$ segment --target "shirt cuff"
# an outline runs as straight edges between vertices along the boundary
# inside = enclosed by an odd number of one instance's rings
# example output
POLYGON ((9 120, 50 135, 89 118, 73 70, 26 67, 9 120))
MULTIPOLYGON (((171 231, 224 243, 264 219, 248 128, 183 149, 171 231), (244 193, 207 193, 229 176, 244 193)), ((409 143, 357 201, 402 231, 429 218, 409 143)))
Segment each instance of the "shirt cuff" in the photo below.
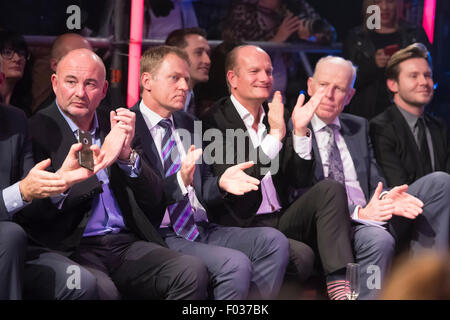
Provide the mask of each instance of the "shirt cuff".
POLYGON ((2 190, 2 193, 5 204, 5 207, 7 211, 10 218, 12 218, 13 214, 25 207, 31 202, 24 202, 21 195, 19 186, 19 182, 16 182, 16 183, 2 190))
POLYGON ((311 135, 302 137, 295 135, 293 131, 292 133, 293 141, 293 146, 295 151, 299 156, 301 158, 307 160, 311 160, 312 158, 311 154, 312 146, 312 140, 311 135))
POLYGON ((178 171, 177 174, 177 180, 180 188, 183 195, 184 196, 188 193, 188 189, 189 188, 192 186, 189 186, 186 188, 182 179, 180 171, 178 171))
POLYGON ((388 191, 384 191, 380 194, 379 199, 380 201, 382 199, 384 195, 388 194, 388 191))
POLYGON ((141 169, 140 160, 140 156, 138 155, 134 164, 135 165, 131 165, 126 161, 122 161, 118 159, 117 160, 116 162, 121 169, 126 173, 128 177, 132 178, 136 178, 139 176, 141 169))
POLYGON ((280 141, 271 135, 267 134, 262 141, 260 146, 265 155, 271 159, 269 160, 272 160, 277 156, 281 149, 283 145, 280 141))
POLYGON ((50 199, 53 205, 59 209, 60 211, 62 207, 64 202, 67 197, 69 193, 70 189, 69 189, 64 192, 58 195, 51 196, 50 199))
POLYGON ((352 215, 352 219, 359 219, 358 213, 360 208, 362 208, 362 206, 358 205, 357 205, 354 210, 352 215))

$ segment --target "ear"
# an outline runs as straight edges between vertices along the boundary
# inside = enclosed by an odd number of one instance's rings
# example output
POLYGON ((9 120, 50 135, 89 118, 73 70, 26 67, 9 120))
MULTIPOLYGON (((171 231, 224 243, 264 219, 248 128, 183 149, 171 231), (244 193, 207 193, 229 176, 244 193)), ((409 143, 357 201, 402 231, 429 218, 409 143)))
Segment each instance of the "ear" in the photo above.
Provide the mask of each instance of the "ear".
POLYGON ((51 58, 50 61, 50 68, 54 71, 52 72, 56 72, 57 64, 57 59, 53 58, 51 58))
POLYGON ((56 96, 56 94, 58 83, 58 79, 56 74, 55 73, 51 75, 51 81, 53 90, 56 96))
POLYGON ((395 94, 396 93, 398 92, 398 82, 396 80, 392 79, 387 79, 386 82, 388 88, 391 92, 395 94))
POLYGON ((353 97, 356 91, 354 88, 350 88, 346 98, 344 106, 348 105, 353 97))
POLYGON ((236 73, 232 70, 228 70, 227 75, 226 75, 231 88, 232 89, 236 88, 237 86, 237 77, 236 73))
POLYGON ((103 99, 105 97, 109 86, 109 84, 107 80, 105 80, 104 86, 102 91, 103 95, 103 99))
POLYGON ((143 72, 140 79, 141 85, 144 89, 144 90, 151 91, 152 83, 152 78, 149 72, 143 72))
POLYGON ((307 92, 310 97, 313 96, 313 78, 311 77, 309 77, 307 81, 307 92))

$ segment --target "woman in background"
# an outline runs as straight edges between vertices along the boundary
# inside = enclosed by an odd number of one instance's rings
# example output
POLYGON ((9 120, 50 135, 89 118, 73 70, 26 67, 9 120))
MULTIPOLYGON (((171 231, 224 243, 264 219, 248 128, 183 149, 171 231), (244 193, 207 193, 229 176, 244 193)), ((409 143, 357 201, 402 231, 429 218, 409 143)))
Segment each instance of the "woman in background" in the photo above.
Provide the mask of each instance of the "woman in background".
POLYGON ((357 78, 355 84, 356 93, 351 102, 345 109, 346 112, 364 117, 369 120, 383 111, 392 104, 386 85, 385 73, 385 67, 391 55, 400 49, 405 47, 411 43, 418 42, 424 43, 430 51, 430 45, 423 29, 412 25, 402 20, 402 16, 403 0, 364 0, 363 5, 363 11, 364 21, 362 26, 357 27, 350 31, 343 47, 343 53, 344 57, 351 60, 358 68, 357 78), (380 8, 380 28, 371 30, 368 27, 367 20, 371 16, 367 14, 367 8, 372 5, 378 5, 380 8))
POLYGON ((0 30, 0 52, 3 64, 3 71, 5 75, 5 82, 0 92, 4 104, 16 106, 24 111, 29 117, 31 114, 31 75, 29 66, 26 65, 30 58, 30 54, 23 36, 20 35, 8 30, 0 30))

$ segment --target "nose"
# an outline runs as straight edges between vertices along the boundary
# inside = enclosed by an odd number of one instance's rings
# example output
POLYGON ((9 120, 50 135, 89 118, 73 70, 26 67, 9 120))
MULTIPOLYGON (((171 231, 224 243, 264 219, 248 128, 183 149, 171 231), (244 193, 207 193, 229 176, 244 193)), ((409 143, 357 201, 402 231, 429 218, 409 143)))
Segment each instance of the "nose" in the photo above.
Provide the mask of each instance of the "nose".
POLYGON ((77 85, 75 95, 76 93, 76 96, 80 97, 84 97, 86 92, 84 85, 81 83, 77 85))
POLYGON ((334 95, 334 87, 332 85, 328 85, 325 89, 325 96, 330 99, 332 99, 334 95))
POLYGON ((203 63, 207 64, 209 66, 211 63, 211 61, 209 56, 205 51, 203 54, 203 63))
POLYGON ((179 82, 179 89, 186 91, 189 89, 188 83, 186 79, 185 78, 181 78, 179 82))

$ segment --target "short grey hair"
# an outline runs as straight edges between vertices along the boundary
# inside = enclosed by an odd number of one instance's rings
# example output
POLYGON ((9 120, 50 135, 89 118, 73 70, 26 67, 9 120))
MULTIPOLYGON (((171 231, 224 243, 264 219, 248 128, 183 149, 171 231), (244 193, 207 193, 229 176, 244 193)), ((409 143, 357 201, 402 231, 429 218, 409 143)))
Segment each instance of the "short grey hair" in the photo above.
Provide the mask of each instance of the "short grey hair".
POLYGON ((347 60, 341 57, 329 55, 329 56, 322 57, 316 64, 313 77, 315 75, 319 65, 326 62, 330 62, 342 64, 348 66, 352 71, 352 77, 351 88, 353 88, 356 79, 357 71, 357 67, 349 60, 347 60))

